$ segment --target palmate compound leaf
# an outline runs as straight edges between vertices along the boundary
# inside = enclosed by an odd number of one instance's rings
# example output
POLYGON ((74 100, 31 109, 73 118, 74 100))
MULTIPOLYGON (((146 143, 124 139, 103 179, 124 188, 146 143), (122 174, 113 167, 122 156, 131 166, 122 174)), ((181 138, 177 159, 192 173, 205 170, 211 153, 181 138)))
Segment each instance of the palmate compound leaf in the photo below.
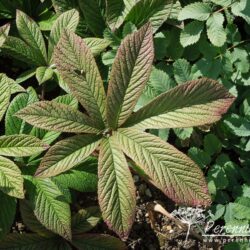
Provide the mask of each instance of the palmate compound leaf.
POLYGON ((132 176, 130 172, 124 155, 117 143, 115 138, 111 136, 110 138, 103 140, 103 141, 100 147, 100 152, 98 162, 98 197, 99 203, 102 213, 103 218, 109 227, 113 230, 122 238, 127 238, 129 234, 134 218, 136 202, 135 192, 135 188, 132 176))
POLYGON ((37 138, 33 136, 29 135, 10 135, 8 136, 1 136, 0 139, 0 155, 14 157, 20 157, 31 156, 31 155, 40 153, 45 150, 48 149, 49 146, 37 138))
POLYGON ((65 29, 70 30, 74 32, 76 29, 79 22, 79 13, 77 10, 73 9, 63 13, 57 18, 52 27, 51 30, 49 38, 48 56, 49 60, 50 60, 53 54, 54 48, 57 44, 59 41, 62 34, 65 29))
POLYGON ((17 10, 16 19, 16 23, 18 31, 20 36, 25 42, 27 44, 30 46, 30 50, 33 50, 36 54, 37 57, 42 64, 42 65, 46 65, 47 61, 47 55, 45 43, 44 39, 38 25, 36 24, 34 20, 33 20, 23 12, 19 10, 17 10))
POLYGON ((55 176, 70 169, 78 164, 82 162, 96 149, 100 142, 101 136, 95 135, 78 135, 66 139, 59 142, 54 145, 50 149, 43 158, 39 167, 36 172, 36 176, 43 177, 42 178, 55 176))
POLYGON ((72 93, 78 100, 86 110, 91 117, 95 120, 95 124, 102 129, 104 128, 104 124, 106 119, 106 96, 101 77, 97 66, 94 58, 90 50, 87 46, 83 39, 71 32, 65 31, 60 40, 55 50, 54 55, 54 61, 60 74, 62 75, 63 79, 69 87, 72 93))
POLYGON ((23 185, 23 178, 21 174, 21 172, 16 164, 10 160, 4 157, 0 156, 0 190, 6 194, 10 196, 22 199, 24 198, 23 185))
POLYGON ((202 79, 190 81, 174 88, 162 94, 145 106, 136 112, 132 114, 123 126, 125 127, 129 127, 133 126, 140 129, 153 128, 157 129, 166 128, 181 128, 197 126, 208 124, 218 121, 221 117, 228 109, 233 102, 235 98, 227 91, 223 85, 211 79, 203 78, 202 79))
POLYGON ((25 176, 25 186, 27 193, 28 199, 36 217, 46 228, 68 240, 71 240, 71 220, 70 207, 65 198, 63 194, 57 185, 51 180, 47 178, 43 179, 35 178, 31 176, 25 176))
POLYGON ((153 63, 154 53, 152 31, 152 26, 148 23, 141 28, 141 29, 126 37, 119 48, 112 68, 108 89, 107 100, 107 117, 109 126, 115 129, 125 122, 132 112, 141 93, 150 76, 152 61, 153 63))
POLYGON ((162 191, 169 197, 179 204, 195 206, 199 205, 208 206, 211 202, 205 179, 201 170, 191 159, 171 145, 157 137, 144 132, 138 131, 134 129, 119 129, 115 134, 116 137, 122 149, 126 154, 129 157, 144 171, 146 180, 150 182, 162 191))
POLYGON ((16 113, 15 116, 19 117, 30 124, 39 128, 61 132, 80 133, 98 133, 99 131, 95 126, 94 122, 86 115, 67 105, 59 103, 52 101, 40 101, 42 102, 37 102, 30 105, 16 113))

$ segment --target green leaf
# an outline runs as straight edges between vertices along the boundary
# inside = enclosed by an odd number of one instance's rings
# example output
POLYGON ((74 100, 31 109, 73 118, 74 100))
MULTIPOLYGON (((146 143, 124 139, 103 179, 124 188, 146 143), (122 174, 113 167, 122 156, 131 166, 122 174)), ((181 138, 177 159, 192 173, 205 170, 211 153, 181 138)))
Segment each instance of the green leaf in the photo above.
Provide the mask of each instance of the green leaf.
MULTIPOLYGON (((5 237, 6 234, 9 233, 10 230, 15 218, 16 210, 16 199, 7 195, 0 191, 0 201, 1 205, 0 224, 0 229, 1 227, 0 236, 0 240, 5 237)), ((0 247, 1 249, 1 245, 0 243, 0 247)))
POLYGON ((110 229, 114 230, 121 238, 127 238, 128 236, 134 220, 135 210, 136 205, 135 188, 132 176, 130 172, 124 155, 116 141, 116 138, 112 137, 103 141, 100 147, 100 153, 98 161, 98 198, 100 207, 104 221, 106 222, 110 229))
POLYGON ((222 13, 213 13, 208 19, 206 23, 207 27, 207 34, 209 39, 214 46, 221 47, 224 45, 227 39, 227 34, 224 28, 223 29, 224 17, 222 13))
POLYGON ((235 204, 233 209, 234 213, 234 217, 238 219, 246 219, 250 220, 250 198, 248 197, 239 197, 241 198, 237 199, 236 204, 235 204))
POLYGON ((208 3, 196 2, 185 6, 180 12, 178 18, 178 20, 182 21, 188 19, 194 19, 199 21, 203 21, 207 20, 212 12, 212 10, 209 4, 208 3))
POLYGON ((52 27, 51 30, 49 38, 49 42, 48 55, 49 60, 51 60, 53 54, 54 48, 57 44, 58 43, 63 32, 66 29, 74 32, 76 29, 79 22, 79 14, 77 10, 73 9, 63 13, 57 18, 52 27))
POLYGON ((95 61, 93 56, 90 50, 85 43, 83 39, 74 34, 67 31, 63 35, 58 44, 55 50, 54 59, 58 70, 69 87, 73 95, 75 95, 84 108, 86 109, 90 116, 94 118, 96 125, 103 129, 106 116, 106 106, 105 108, 106 97, 104 89, 102 80, 95 61))
POLYGON ((94 228, 101 220, 101 213, 99 207, 89 207, 85 209, 80 209, 72 218, 72 230, 73 234, 78 234, 87 232, 94 228))
POLYGON ((53 101, 43 101, 34 103, 19 111, 15 114, 17 117, 22 119, 30 124, 39 128, 56 131, 62 132, 79 133, 96 133, 100 131, 93 127, 94 124, 88 116, 67 105, 57 103, 53 101))
POLYGON ((1 241, 0 248, 2 250, 31 250, 40 249, 53 250, 57 249, 64 250, 69 250, 71 249, 69 245, 68 245, 66 241, 62 241, 62 239, 58 237, 43 237, 36 234, 30 234, 24 233, 26 234, 11 233, 13 234, 10 234, 1 241))
POLYGON ((115 30, 119 28, 123 22, 124 21, 124 17, 123 12, 125 8, 125 6, 124 1, 120 0, 107 0, 106 2, 107 8, 106 6, 107 16, 107 22, 111 30, 115 30))
POLYGON ((226 113, 235 98, 225 89, 223 85, 211 79, 204 78, 197 80, 191 81, 184 84, 180 85, 156 98, 151 102, 130 116, 124 126, 136 126, 136 128, 183 128, 203 125, 218 121, 224 113, 226 113))
POLYGON ((171 0, 141 0, 136 3, 129 12, 126 17, 126 21, 130 21, 138 27, 140 27, 147 22, 149 22, 152 24, 153 32, 156 32, 161 25, 167 20, 171 12, 173 5, 173 1, 171 0))
POLYGON ((41 59, 35 50, 30 48, 24 41, 18 38, 10 36, 8 36, 5 41, 1 49, 7 55, 13 57, 13 58, 32 66, 40 66, 44 64, 44 58, 42 61, 41 59))
POLYGON ((232 12, 235 16, 239 16, 243 18, 249 25, 250 23, 250 2, 246 0, 242 0, 238 2, 235 2, 232 6, 231 10, 232 12))
POLYGON ((141 28, 141 29, 126 37, 119 48, 112 69, 108 88, 107 101, 107 117, 109 126, 115 129, 116 128, 123 124, 132 112, 141 93, 150 76, 151 66, 154 57, 153 48, 152 29, 150 24, 148 23, 141 28))
POLYGON ((229 182, 227 176, 223 167, 216 164, 211 167, 210 167, 207 178, 208 178, 208 181, 214 180, 213 181, 215 184, 217 191, 220 189, 224 189, 228 186, 229 182))
POLYGON ((23 178, 19 169, 12 161, 4 157, 0 156, 0 190, 6 194, 10 196, 22 199, 24 198, 23 185, 23 178))
POLYGON ((0 27, 0 47, 3 45, 9 33, 10 28, 10 24, 8 23, 0 27))
POLYGON ((29 201, 25 200, 21 200, 19 201, 20 207, 20 211, 23 222, 28 228, 30 230, 33 232, 35 232, 41 236, 49 236, 53 235, 52 232, 48 231, 38 220, 35 216, 31 205, 29 201))
POLYGON ((27 133, 31 130, 31 126, 26 123, 20 119, 14 116, 20 110, 24 108, 28 105, 37 101, 38 101, 38 98, 34 89, 30 87, 27 90, 28 93, 22 93, 18 95, 13 99, 8 108, 5 119, 5 135, 23 134, 27 133))
POLYGON ((36 176, 43 177, 43 178, 57 175, 70 169, 80 163, 84 161, 96 148, 100 142, 100 136, 92 135, 78 135, 73 137, 68 138, 57 143, 53 146, 51 148, 42 159, 41 163, 36 172, 36 176))
POLYGON ((19 75, 16 79, 16 83, 20 84, 20 83, 24 82, 32 77, 36 74, 36 68, 32 69, 31 69, 24 72, 19 75))
POLYGON ((53 73, 54 73, 52 69, 45 66, 41 66, 36 69, 36 77, 39 84, 40 85, 45 82, 51 79, 53 75, 53 73))
POLYGON ((41 32, 38 25, 28 16, 23 12, 19 10, 17 10, 16 19, 16 23, 19 34, 21 37, 29 47, 30 50, 33 50, 36 55, 37 59, 42 65, 46 65, 47 61, 47 54, 44 40, 41 32))
POLYGON ((105 28, 105 22, 101 12, 101 9, 99 5, 98 0, 90 0, 92 1, 86 0, 82 0, 78 1, 79 6, 84 16, 86 22, 89 28, 96 36, 100 36, 101 37, 105 28))
POLYGON ((247 119, 246 118, 232 115, 231 117, 227 118, 224 122, 231 132, 235 135, 241 137, 246 137, 250 136, 250 121, 247 119))
POLYGON ((217 5, 219 5, 225 7, 230 6, 230 4, 231 4, 233 0, 212 0, 210 1, 217 5))
POLYGON ((101 250, 99 249, 106 250, 118 250, 116 249, 122 250, 126 250, 127 248, 125 244, 120 240, 119 239, 109 235, 101 234, 96 234, 90 233, 92 234, 86 234, 78 235, 73 237, 72 243, 77 249, 92 250, 101 250))
POLYGON ((188 81, 192 80, 191 69, 190 63, 185 59, 177 59, 173 64, 174 76, 177 83, 180 84, 184 83, 188 81))
POLYGON ((197 43, 199 40, 204 27, 204 23, 199 21, 193 21, 186 25, 185 25, 184 29, 181 32, 180 38, 180 42, 183 47, 186 47, 193 44, 197 43))
POLYGON ((96 192, 97 190, 97 166, 98 164, 96 158, 88 157, 88 159, 79 165, 71 169, 70 170, 55 177, 53 177, 53 180, 55 180, 62 185, 80 192, 96 192))
POLYGON ((202 172, 198 166, 188 157, 169 144, 157 137, 143 132, 132 129, 119 129, 116 135, 120 145, 125 153, 129 157, 143 170, 145 174, 144 178, 158 188, 177 203, 194 206, 201 205, 208 206, 211 202, 208 192, 207 185, 202 172))
POLYGON ((90 37, 88 38, 84 38, 84 41, 89 48, 90 48, 91 52, 94 56, 96 56, 100 54, 102 52, 109 46, 111 42, 105 39, 98 38, 92 37, 94 38, 90 37))
POLYGON ((34 154, 40 153, 45 150, 49 147, 48 145, 43 143, 42 141, 37 138, 33 136, 27 135, 10 135, 8 136, 1 136, 0 139, 0 155, 15 157, 21 157, 30 156, 34 154))
POLYGON ((201 149, 193 147, 188 150, 188 156, 197 164, 203 169, 207 167, 211 162, 211 158, 209 154, 201 149))
POLYGON ((8 77, 4 74, 0 74, 0 121, 2 120, 3 116, 4 116, 7 109, 8 108, 11 95, 11 89, 8 81, 8 77))
POLYGON ((46 228, 68 240, 71 240, 71 223, 70 206, 66 202, 62 192, 60 190, 56 184, 49 179, 39 179, 28 176, 26 178, 25 185, 29 199, 31 205, 35 215, 37 218, 46 228))
POLYGON ((217 136, 213 134, 209 134, 204 137, 204 149, 209 155, 213 155, 219 153, 221 151, 222 147, 222 145, 220 141, 217 137, 217 136))
POLYGON ((193 128, 176 128, 175 127, 174 132, 179 139, 184 140, 189 139, 191 136, 193 132, 193 128))

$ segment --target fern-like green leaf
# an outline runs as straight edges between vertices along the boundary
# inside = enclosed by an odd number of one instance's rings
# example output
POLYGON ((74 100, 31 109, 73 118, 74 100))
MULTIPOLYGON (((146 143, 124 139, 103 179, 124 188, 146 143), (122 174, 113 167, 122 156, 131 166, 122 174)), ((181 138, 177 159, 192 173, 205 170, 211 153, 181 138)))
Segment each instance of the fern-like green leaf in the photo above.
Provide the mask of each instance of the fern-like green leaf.
POLYGON ((124 126, 128 127, 133 126, 140 129, 151 128, 180 128, 198 126, 218 121, 221 117, 228 109, 233 102, 235 97, 230 94, 223 85, 211 79, 204 78, 197 80, 191 81, 176 87, 167 92, 163 93, 148 104, 130 116, 124 126))
POLYGON ((103 141, 100 147, 100 153, 98 161, 98 197, 100 206, 102 213, 103 218, 109 227, 113 230, 122 238, 127 238, 129 234, 134 218, 135 208, 136 204, 135 189, 132 176, 130 172, 124 155, 116 141, 114 137, 110 137, 110 138, 103 141))
POLYGON ((141 93, 142 93, 143 89, 149 78, 151 70, 151 66, 154 56, 153 50, 152 29, 150 24, 148 23, 135 33, 128 35, 119 48, 112 68, 108 90, 107 99, 107 117, 109 126, 115 129, 125 122, 126 120, 132 112, 141 93))
POLYGON ((121 145, 123 151, 143 170, 145 179, 150 182, 165 193, 169 197, 175 201, 176 203, 194 206, 201 205, 207 206, 211 202, 205 179, 202 172, 198 166, 184 154, 169 144, 157 137, 144 132, 139 131, 132 129, 119 129, 116 135, 120 145, 121 145))

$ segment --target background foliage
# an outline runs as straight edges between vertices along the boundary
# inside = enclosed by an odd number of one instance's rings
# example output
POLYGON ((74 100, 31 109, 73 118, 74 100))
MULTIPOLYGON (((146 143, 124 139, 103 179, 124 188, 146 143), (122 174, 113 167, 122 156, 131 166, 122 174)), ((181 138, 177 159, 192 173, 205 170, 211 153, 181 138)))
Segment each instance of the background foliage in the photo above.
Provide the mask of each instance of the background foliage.
MULTIPOLYGON (((111 67, 120 43, 126 36, 139 28, 148 21, 152 23, 154 34, 155 59, 149 80, 137 105, 136 110, 145 105, 160 94, 187 81, 203 77, 219 80, 237 99, 229 112, 216 124, 195 128, 150 130, 151 133, 169 141, 192 158, 200 167, 206 176, 213 203, 211 208, 217 221, 226 225, 249 225, 250 215, 250 171, 249 167, 250 131, 250 2, 246 0, 182 0, 173 2, 166 0, 126 0, 122 1, 110 0, 51 0, 16 0, 8 1, 0 0, 0 44, 1 48, 0 61, 1 68, 0 81, 1 124, 0 151, 1 172, 0 193, 1 208, 0 221, 1 228, 0 237, 4 240, 0 244, 0 249, 5 249, 13 242, 36 246, 53 248, 58 236, 54 235, 53 230, 67 238, 70 222, 67 220, 70 210, 76 212, 71 226, 75 236, 75 246, 79 248, 97 242, 95 237, 99 237, 101 244, 107 244, 107 250, 113 240, 122 249, 123 244, 111 236, 99 236, 92 234, 86 238, 90 243, 79 240, 76 235, 86 233, 100 221, 100 214, 97 207, 91 215, 88 208, 80 210, 71 207, 76 201, 78 192, 95 192, 97 185, 97 163, 95 158, 91 158, 76 168, 58 176, 38 181, 32 177, 43 156, 42 152, 50 145, 65 136, 58 132, 53 132, 33 127, 14 115, 17 111, 38 100, 54 100, 58 103, 74 108, 78 106, 77 100, 71 96, 68 86, 61 78, 51 60, 54 48, 65 28, 75 32, 85 40, 94 55, 106 87, 111 67), (10 230, 12 224, 20 214, 27 227, 36 234, 31 234, 24 240, 22 235, 6 235, 10 230), (49 207, 57 224, 46 225, 47 229, 40 225, 36 218, 42 221, 44 216, 37 199, 42 199, 45 208, 49 207), (24 197, 22 185, 24 185, 28 202, 16 201, 24 197), (28 27, 25 20, 33 19, 28 27), (35 217, 30 218, 31 211, 35 211, 35 217), (39 243, 42 239, 46 238, 45 243, 39 243)), ((227 249, 246 249, 246 245, 227 245, 227 249)), ((68 250, 72 247, 64 240, 61 247, 68 250)))

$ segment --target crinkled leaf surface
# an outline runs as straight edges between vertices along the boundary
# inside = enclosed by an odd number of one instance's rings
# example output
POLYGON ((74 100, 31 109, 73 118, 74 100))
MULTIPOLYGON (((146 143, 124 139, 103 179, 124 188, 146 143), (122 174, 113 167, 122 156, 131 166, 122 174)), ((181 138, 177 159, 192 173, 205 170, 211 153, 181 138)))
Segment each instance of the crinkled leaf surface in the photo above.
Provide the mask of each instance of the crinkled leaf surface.
POLYGON ((54 182, 49 179, 42 179, 34 178, 30 176, 26 176, 25 185, 27 191, 27 195, 35 215, 37 218, 46 228, 68 240, 71 240, 71 223, 70 206, 66 201, 62 192, 54 182))
POLYGON ((127 21, 130 21, 138 27, 142 26, 145 23, 149 21, 152 25, 153 31, 155 32, 168 18, 171 12, 173 5, 173 1, 171 0, 140 0, 133 6, 127 15, 126 18, 127 21))
POLYGON ((130 172, 124 155, 116 141, 114 137, 110 137, 109 139, 105 139, 102 143, 100 147, 100 153, 98 161, 98 198, 102 214, 104 220, 110 228, 116 232, 121 238, 127 238, 129 234, 134 218, 136 202, 135 192, 135 188, 132 176, 130 172))
POLYGON ((6 194, 20 199, 24 198, 23 185, 23 178, 21 174, 21 172, 16 164, 10 160, 4 157, 0 156, 0 190, 6 194))
POLYGON ((3 45, 6 39, 6 38, 8 35, 10 28, 10 24, 8 23, 0 27, 0 47, 3 45))
POLYGON ((11 95, 11 89, 8 81, 8 77, 4 74, 0 74, 0 120, 2 119, 8 107, 11 95))
POLYGON ((15 157, 19 157, 30 156, 34 154, 40 153, 48 148, 49 146, 37 138, 33 136, 29 135, 11 135, 7 136, 1 136, 0 139, 0 155, 15 157))
POLYGON ((36 176, 43 177, 49 177, 54 176, 66 171, 80 163, 84 161, 96 148, 100 142, 101 136, 91 135, 78 135, 66 139, 59 142, 52 146, 45 156, 43 158, 39 167, 36 172, 36 176))
POLYGON ((37 57, 42 64, 42 65, 46 65, 47 61, 47 54, 44 40, 41 32, 38 25, 36 24, 34 20, 33 20, 23 12, 19 10, 17 10, 16 19, 16 23, 19 34, 21 37, 25 42, 27 44, 31 47, 28 47, 35 52, 37 57))
POLYGON ((109 40, 100 38, 90 37, 88 38, 84 38, 84 41, 86 44, 90 49, 93 55, 96 56, 98 55, 103 51, 109 46, 111 42, 109 40))
POLYGON ((132 129, 119 129, 116 135, 120 146, 121 144, 122 149, 145 173, 145 178, 177 203, 194 206, 201 205, 207 206, 211 203, 210 196, 208 193, 207 185, 202 172, 198 166, 189 158, 186 155, 179 151, 171 145, 157 137, 144 132, 139 131, 132 129))
POLYGON ((53 180, 55 179, 56 181, 62 185, 80 192, 96 192, 97 190, 97 180, 98 182, 97 173, 97 166, 98 164, 97 159, 92 157, 88 157, 86 161, 75 167, 66 172, 54 177, 53 180))
POLYGON ((39 84, 41 84, 51 79, 53 75, 53 69, 49 68, 45 66, 41 66, 36 69, 36 77, 39 84))
POLYGON ((27 93, 22 93, 17 95, 11 102, 8 108, 5 118, 5 134, 7 135, 22 134, 26 134, 30 132, 31 128, 31 126, 23 121, 23 120, 15 116, 16 113, 20 110, 24 108, 28 105, 30 104, 38 101, 38 99, 37 95, 35 91, 32 87, 27 88, 27 93))
POLYGON ((57 103, 53 101, 41 101, 30 105, 16 113, 16 116, 22 119, 32 125, 40 128, 50 130, 62 132, 81 133, 97 133, 99 130, 96 128, 94 128, 94 124, 88 116, 72 108, 67 105, 57 103))
POLYGON ((111 0, 107 0, 106 3, 107 7, 107 22, 111 30, 115 30, 120 27, 124 20, 124 17, 123 12, 125 8, 125 6, 124 1, 111 0))
POLYGON ((176 87, 167 92, 160 95, 151 102, 130 116, 124 126, 134 126, 137 128, 180 128, 196 126, 213 123, 219 120, 223 114, 227 112, 228 109, 233 102, 235 97, 230 94, 223 85, 211 79, 204 78, 197 80, 191 81, 176 87))
POLYGON ((132 112, 141 93, 150 76, 152 62, 154 57, 153 48, 152 29, 150 24, 148 23, 139 30, 128 36, 124 40, 119 48, 112 68, 108 90, 107 99, 107 117, 109 125, 114 129, 123 124, 132 112))
POLYGON ((106 118, 106 111, 105 103, 106 97, 104 89, 103 84, 99 71, 95 61, 90 49, 88 48, 83 39, 73 33, 66 31, 63 35, 58 44, 55 50, 54 59, 58 70, 69 87, 72 92, 87 111, 90 116, 93 117, 97 124, 100 128, 104 128, 104 122, 106 118))
POLYGON ((52 27, 51 30, 49 38, 49 43, 48 56, 49 60, 50 60, 53 54, 54 48, 57 44, 59 41, 62 34, 65 29, 70 30, 74 32, 79 22, 79 14, 77 10, 73 9, 63 13, 57 18, 52 27))

